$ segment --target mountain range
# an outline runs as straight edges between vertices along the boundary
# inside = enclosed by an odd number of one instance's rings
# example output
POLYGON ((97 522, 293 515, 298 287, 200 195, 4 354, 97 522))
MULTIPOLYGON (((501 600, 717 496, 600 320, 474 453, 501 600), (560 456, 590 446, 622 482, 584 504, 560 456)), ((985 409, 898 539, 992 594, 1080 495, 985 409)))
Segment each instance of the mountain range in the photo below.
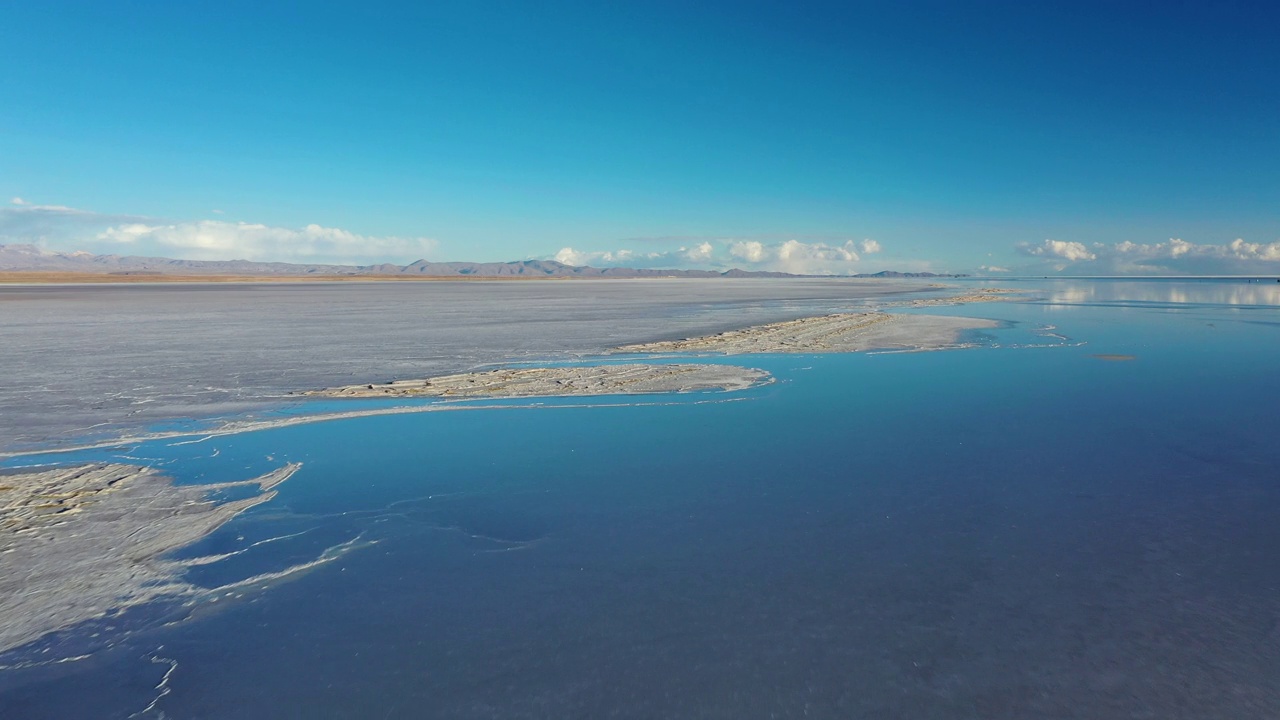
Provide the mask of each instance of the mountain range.
MULTIPOLYGON (((430 262, 422 259, 404 266, 387 263, 371 265, 308 264, 239 260, 219 261, 94 254, 82 251, 70 252, 49 251, 30 244, 0 245, 0 272, 61 272, 140 275, 251 275, 274 276, 349 276, 354 275, 444 277, 575 277, 628 278, 651 277, 803 277, 789 273, 732 269, 726 271, 574 266, 551 260, 529 260, 506 262, 430 262)), ((855 275, 851 277, 955 277, 930 273, 883 272, 855 275)))

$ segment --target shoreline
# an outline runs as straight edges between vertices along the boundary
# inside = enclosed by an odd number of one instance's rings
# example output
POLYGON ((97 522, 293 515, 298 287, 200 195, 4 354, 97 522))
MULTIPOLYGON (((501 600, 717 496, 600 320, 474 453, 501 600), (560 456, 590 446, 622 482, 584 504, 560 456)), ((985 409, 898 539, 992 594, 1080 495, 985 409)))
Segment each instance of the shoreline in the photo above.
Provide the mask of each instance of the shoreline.
MULTIPOLYGON (((267 419, 227 420, 223 425, 201 429, 160 431, 120 436, 68 446, 0 452, 0 463, 16 459, 114 448, 163 440, 196 439, 174 444, 193 444, 218 437, 339 420, 434 412, 518 409, 583 409, 671 405, 670 401, 628 401, 608 403, 549 405, 540 403, 500 405, 461 404, 471 400, 502 400, 510 398, 475 398, 459 398, 457 404, 449 401, 426 405, 399 405, 382 408, 295 415, 283 418, 267 419)), ((27 466, 0 467, 0 478, 6 473, 42 467, 66 467, 59 463, 41 463, 27 466)), ((567 399, 581 396, 567 395, 546 395, 519 399, 539 400, 546 399, 567 399)), ((694 401, 694 403, 738 401, 746 398, 709 399, 694 401)), ((655 397, 682 393, 653 393, 655 397)))
MULTIPOLYGON (((654 378, 641 378, 638 383, 619 382, 600 377, 618 365, 570 366, 578 369, 563 372, 598 374, 590 379, 548 375, 518 392, 500 393, 506 382, 485 388, 484 373, 509 373, 530 367, 509 352, 505 361, 487 366, 500 369, 466 372, 453 375, 454 392, 399 392, 450 376, 426 376, 426 380, 414 379, 412 373, 404 373, 389 384, 385 378, 338 386, 314 386, 280 391, 265 395, 230 417, 244 417, 243 413, 269 412, 287 402, 314 397, 382 397, 409 396, 469 399, 600 396, 704 390, 734 391, 772 380, 768 374, 750 368, 702 363, 693 365, 701 373, 730 373, 716 378, 701 377, 667 378, 667 384, 648 382, 654 378), (397 392, 388 394, 385 389, 388 385, 397 392)), ((847 333, 858 341, 851 346, 831 347, 800 343, 759 343, 730 353, 719 347, 679 347, 690 339, 605 347, 593 358, 601 364, 642 347, 647 355, 662 355, 661 360, 669 361, 673 350, 694 358, 707 354, 838 352, 877 350, 934 350, 963 347, 956 342, 959 332, 998 325, 996 321, 899 313, 846 313, 833 316, 807 316, 796 320, 761 324, 717 335, 769 334, 775 326, 793 325, 810 329, 832 317, 855 318, 863 314, 886 319, 873 324, 871 333, 859 332, 847 333)), ((223 435, 293 424, 360 416, 451 409, 435 405, 428 407, 381 408, 354 412, 322 412, 317 416, 263 420, 234 420, 220 427, 153 432, 146 432, 147 425, 103 424, 104 435, 85 434, 63 435, 64 445, 51 444, 47 439, 36 444, 0 449, 0 461, 18 458, 112 447, 139 441, 223 435)), ((949 297, 895 301, 888 307, 910 309, 920 303, 934 305, 1005 300, 1009 292, 960 293, 949 297)), ((201 414, 199 408, 171 420, 208 418, 215 423, 217 415, 201 414)), ((672 369, 672 362, 652 363, 651 367, 672 369)), ((645 359, 635 358, 631 364, 646 363, 645 359)), ((733 327, 728 321, 719 325, 733 327)), ((579 359, 593 359, 590 354, 579 359)))

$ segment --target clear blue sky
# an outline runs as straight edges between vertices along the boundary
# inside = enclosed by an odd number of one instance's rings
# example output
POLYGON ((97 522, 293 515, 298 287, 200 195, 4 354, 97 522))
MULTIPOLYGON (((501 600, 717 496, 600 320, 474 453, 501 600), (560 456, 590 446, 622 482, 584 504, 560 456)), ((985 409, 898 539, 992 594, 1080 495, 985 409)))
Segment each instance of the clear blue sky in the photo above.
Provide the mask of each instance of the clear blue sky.
POLYGON ((0 242, 35 241, 48 247, 211 257, 221 253, 304 259, 310 239, 319 238, 315 259, 408 260, 419 249, 437 259, 504 260, 555 255, 605 264, 781 263, 786 240, 809 269, 933 268, 939 270, 1113 262, 1143 254, 1116 250, 1116 243, 1146 244, 1155 260, 1193 256, 1265 270, 1280 233, 1280 13, 1274 3, 977 2, 763 3, 440 2, 436 3, 50 2, 9 4, 0 23, 0 192, 7 203, 0 242), (1234 254, 1226 244, 1238 237, 1257 250, 1234 254), (1170 237, 1196 248, 1178 255, 1170 237))

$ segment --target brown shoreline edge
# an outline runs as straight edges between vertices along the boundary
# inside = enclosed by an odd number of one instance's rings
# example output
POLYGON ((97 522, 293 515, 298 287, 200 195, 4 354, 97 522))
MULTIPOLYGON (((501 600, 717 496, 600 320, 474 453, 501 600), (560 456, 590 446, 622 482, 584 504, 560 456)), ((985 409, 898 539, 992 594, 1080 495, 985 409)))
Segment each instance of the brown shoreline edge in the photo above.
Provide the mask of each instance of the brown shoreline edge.
MULTIPOLYGON (((199 485, 179 485, 153 468, 113 463, 99 463, 40 470, 0 473, 0 618, 0 653, 19 647, 50 633, 133 606, 165 598, 181 598, 209 592, 181 579, 187 568, 219 561, 223 556, 174 560, 168 554, 202 539, 243 512, 275 497, 274 488, 294 474, 301 464, 290 464, 251 480, 199 485), (256 494, 236 500, 218 501, 217 492, 246 487, 256 488, 256 494)), ((235 585, 265 579, 260 576, 235 585)))

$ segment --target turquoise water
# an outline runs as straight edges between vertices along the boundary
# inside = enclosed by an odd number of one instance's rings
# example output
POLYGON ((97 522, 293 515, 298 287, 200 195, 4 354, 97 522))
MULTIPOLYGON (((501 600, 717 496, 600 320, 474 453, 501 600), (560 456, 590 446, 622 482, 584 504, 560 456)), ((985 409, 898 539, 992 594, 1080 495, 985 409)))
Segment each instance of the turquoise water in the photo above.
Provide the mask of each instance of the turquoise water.
POLYGON ((507 403, 508 407, 359 418, 230 435, 182 445, 173 439, 57 456, 60 461, 143 458, 186 483, 247 478, 295 461, 304 466, 272 499, 181 554, 239 553, 193 571, 188 580, 208 589, 333 555, 336 559, 287 578, 238 588, 189 607, 148 608, 86 632, 70 632, 23 658, 90 653, 86 660, 0 672, 2 717, 131 717, 201 718, 822 717, 1005 718, 1280 717, 1280 389, 1280 304, 1271 290, 1205 283, 1040 283, 1024 301, 927 310, 1005 320, 1005 327, 975 337, 976 348, 932 353, 741 357, 725 360, 768 369, 779 382, 742 393, 507 403))

